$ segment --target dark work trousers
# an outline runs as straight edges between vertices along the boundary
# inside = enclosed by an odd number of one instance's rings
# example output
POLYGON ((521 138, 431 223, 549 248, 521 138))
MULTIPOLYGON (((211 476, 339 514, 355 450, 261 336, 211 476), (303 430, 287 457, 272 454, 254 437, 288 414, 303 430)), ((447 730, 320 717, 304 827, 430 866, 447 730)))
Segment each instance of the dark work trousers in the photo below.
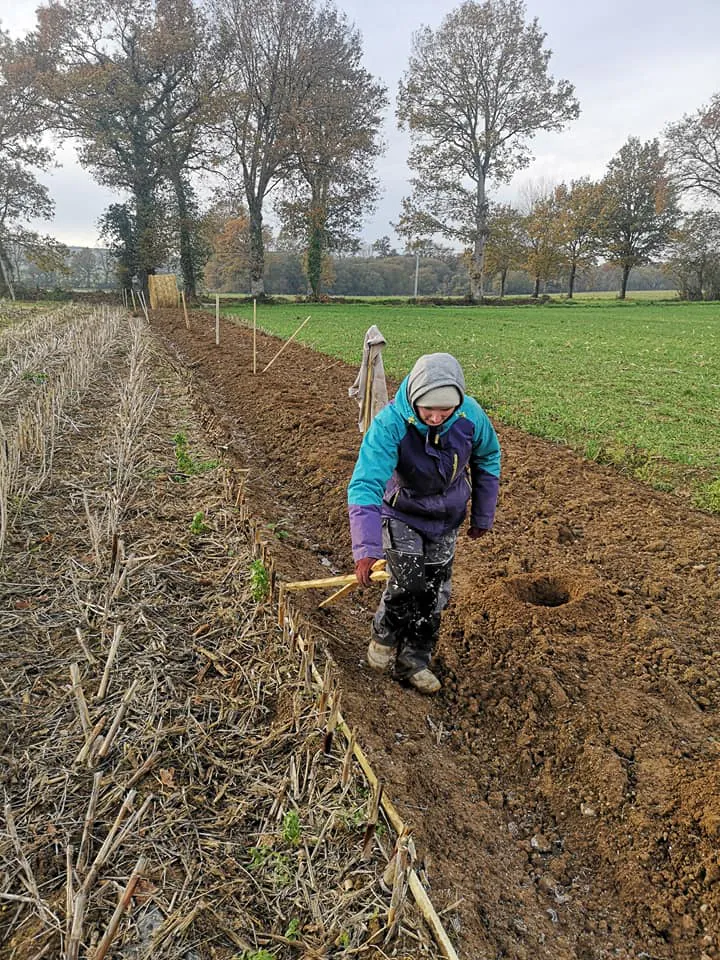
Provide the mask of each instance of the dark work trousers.
POLYGON ((400 678, 408 678, 429 664, 439 633, 441 615, 450 598, 452 566, 458 530, 447 533, 439 541, 432 541, 397 519, 383 519, 383 544, 389 577, 372 625, 373 638, 381 644, 395 647, 397 651, 395 673, 400 678))

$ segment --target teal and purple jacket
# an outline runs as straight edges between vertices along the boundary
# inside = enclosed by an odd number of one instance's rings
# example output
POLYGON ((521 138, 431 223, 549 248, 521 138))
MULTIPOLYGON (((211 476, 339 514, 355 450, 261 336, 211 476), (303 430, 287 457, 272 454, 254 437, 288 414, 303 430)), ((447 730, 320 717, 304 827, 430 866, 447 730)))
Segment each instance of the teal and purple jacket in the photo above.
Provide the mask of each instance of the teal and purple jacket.
POLYGON ((471 500, 470 525, 486 529, 492 528, 498 495, 500 468, 500 448, 495 431, 486 413, 474 399, 464 395, 464 379, 459 364, 447 354, 433 354, 432 358, 446 357, 455 363, 457 371, 445 365, 443 377, 424 376, 422 393, 429 387, 455 385, 464 399, 448 420, 436 429, 422 422, 409 398, 419 396, 416 369, 404 379, 393 401, 377 414, 365 434, 348 490, 349 513, 354 559, 383 556, 382 537, 382 517, 397 518, 432 540, 460 526, 466 514, 468 500, 471 500))

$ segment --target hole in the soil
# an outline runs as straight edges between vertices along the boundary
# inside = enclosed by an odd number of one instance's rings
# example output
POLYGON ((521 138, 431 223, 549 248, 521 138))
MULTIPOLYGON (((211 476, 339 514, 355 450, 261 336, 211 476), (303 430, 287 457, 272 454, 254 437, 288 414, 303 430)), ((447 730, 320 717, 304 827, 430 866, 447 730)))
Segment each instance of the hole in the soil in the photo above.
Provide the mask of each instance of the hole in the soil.
POLYGON ((515 582, 514 586, 517 597, 523 602, 536 606, 557 607, 567 603, 570 599, 570 595, 565 586, 556 580, 548 577, 543 577, 538 579, 515 582))

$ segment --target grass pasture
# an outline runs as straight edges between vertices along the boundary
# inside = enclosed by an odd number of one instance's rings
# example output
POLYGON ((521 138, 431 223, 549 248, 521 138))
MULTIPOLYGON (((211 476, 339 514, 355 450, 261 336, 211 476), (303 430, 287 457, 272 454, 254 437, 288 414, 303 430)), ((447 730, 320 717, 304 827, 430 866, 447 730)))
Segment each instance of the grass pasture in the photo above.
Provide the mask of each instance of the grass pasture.
MULTIPOLYGON (((698 506, 720 511, 720 453, 717 439, 720 407, 720 307, 715 303, 637 300, 620 303, 615 300, 586 298, 574 303, 558 301, 542 306, 475 308, 466 306, 428 307, 357 304, 278 304, 256 308, 259 328, 287 339, 309 314, 312 318, 296 338, 314 349, 355 364, 361 360, 364 333, 371 324, 377 324, 389 342, 384 357, 387 375, 401 379, 421 353, 451 351, 464 366, 468 389, 496 419, 552 441, 567 444, 593 460, 613 464, 634 477, 657 487, 691 496, 698 506)), ((224 310, 245 323, 252 323, 252 309, 244 305, 224 310)))

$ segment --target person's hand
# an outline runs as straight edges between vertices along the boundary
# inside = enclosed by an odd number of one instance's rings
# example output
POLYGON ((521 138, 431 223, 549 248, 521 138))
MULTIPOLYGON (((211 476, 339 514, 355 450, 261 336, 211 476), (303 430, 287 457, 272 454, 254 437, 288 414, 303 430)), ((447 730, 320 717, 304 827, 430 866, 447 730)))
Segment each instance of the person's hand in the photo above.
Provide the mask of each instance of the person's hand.
POLYGON ((355 574, 360 585, 366 587, 370 586, 372 582, 370 579, 373 565, 377 562, 377 558, 367 557, 357 561, 355 565, 355 574))
POLYGON ((478 539, 483 536, 489 532, 487 529, 473 526, 468 527, 467 535, 472 539, 478 539))

